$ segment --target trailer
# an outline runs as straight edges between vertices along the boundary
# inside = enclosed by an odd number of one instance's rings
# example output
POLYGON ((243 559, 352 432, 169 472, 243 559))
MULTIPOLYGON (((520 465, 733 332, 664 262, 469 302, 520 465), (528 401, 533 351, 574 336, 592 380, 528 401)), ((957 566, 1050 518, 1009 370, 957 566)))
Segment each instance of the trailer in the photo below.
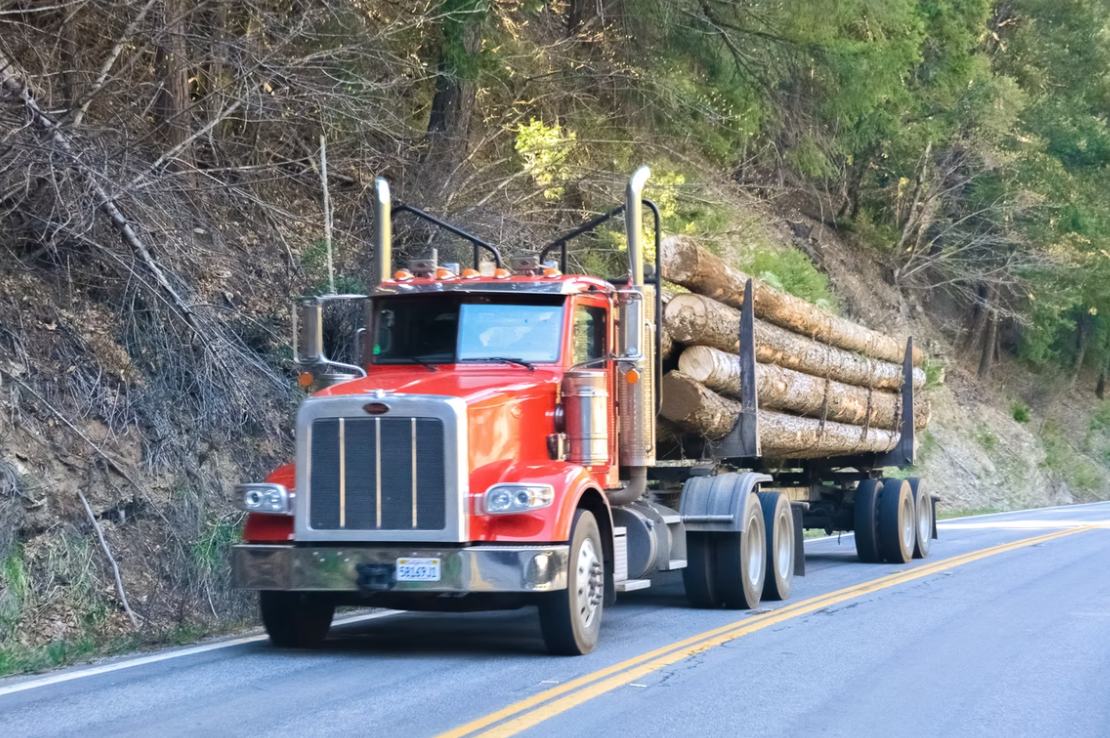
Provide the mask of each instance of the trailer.
POLYGON ((854 531, 861 560, 901 562, 926 554, 935 531, 935 503, 920 479, 881 478, 884 467, 910 468, 914 460, 912 341, 908 344, 899 442, 891 452, 845 458, 768 460, 761 455, 751 285, 744 303, 739 350, 744 403, 730 434, 718 441, 687 437, 661 451, 656 424, 661 402, 663 307, 659 209, 642 195, 650 171, 644 166, 629 180, 623 204, 526 256, 513 257, 506 268, 497 246, 410 205, 392 203, 387 181, 375 181, 375 273, 370 294, 302 298, 294 309, 294 354, 303 385, 316 391, 300 405, 296 423, 296 460, 259 482, 236 486, 236 500, 249 515, 231 562, 235 586, 259 591, 261 618, 274 645, 308 647, 322 643, 339 605, 374 605, 407 610, 464 611, 537 606, 544 641, 552 653, 585 654, 597 644, 604 609, 622 593, 647 587, 657 572, 681 570, 689 600, 696 607, 756 608, 763 599, 789 598, 794 576, 804 574, 803 529, 854 531), (440 264, 434 254, 392 271, 392 217, 405 213, 466 240, 473 246, 473 265, 440 264), (628 245, 629 273, 613 280, 567 274, 567 242, 623 214, 628 245), (345 363, 329 359, 323 344, 324 309, 353 306, 363 323, 353 334, 361 356, 345 363), (642 206, 653 212, 656 268, 643 263, 642 206))

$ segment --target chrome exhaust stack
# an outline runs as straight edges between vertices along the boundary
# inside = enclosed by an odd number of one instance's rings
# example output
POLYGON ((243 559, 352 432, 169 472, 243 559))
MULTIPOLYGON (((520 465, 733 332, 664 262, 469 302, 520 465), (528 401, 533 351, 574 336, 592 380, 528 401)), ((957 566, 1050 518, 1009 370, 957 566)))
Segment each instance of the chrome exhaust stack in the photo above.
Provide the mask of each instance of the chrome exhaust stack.
POLYGON ((376 290, 382 282, 390 278, 392 274, 391 257, 392 240, 391 217, 391 196, 389 184, 384 178, 376 178, 374 185, 374 198, 373 203, 375 226, 374 246, 375 250, 374 260, 375 270, 372 280, 372 291, 376 290))
POLYGON ((646 467, 655 465, 654 350, 654 287, 644 283, 644 264, 642 238, 642 215, 641 206, 644 187, 650 175, 650 169, 646 166, 638 169, 631 178, 626 189, 625 217, 629 267, 629 284, 618 292, 618 321, 617 392, 620 411, 618 440, 620 465, 630 467, 630 482, 627 488, 609 496, 613 504, 625 504, 639 498, 646 489, 646 467))

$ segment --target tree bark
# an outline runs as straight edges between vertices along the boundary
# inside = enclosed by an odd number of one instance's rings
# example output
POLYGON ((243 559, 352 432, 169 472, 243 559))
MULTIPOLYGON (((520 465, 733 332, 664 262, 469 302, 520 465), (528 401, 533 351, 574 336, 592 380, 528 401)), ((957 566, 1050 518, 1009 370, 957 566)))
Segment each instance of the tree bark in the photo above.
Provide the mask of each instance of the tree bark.
POLYGON ((155 104, 155 114, 159 132, 169 146, 175 147, 183 143, 189 134, 190 128, 187 112, 190 104, 189 92, 187 48, 185 29, 189 3, 185 0, 165 0, 162 4, 161 31, 156 54, 156 64, 161 85, 155 104))
MULTIPOLYGON (((754 280, 754 310, 757 317, 786 329, 843 349, 885 361, 901 363, 905 353, 905 343, 829 313, 799 298, 754 280)), ((664 277, 697 293, 737 308, 742 305, 745 284, 749 277, 685 237, 671 236, 662 242, 664 277)), ((914 348, 914 365, 920 365, 924 359, 923 352, 914 348)))
MULTIPOLYGON (((847 384, 884 390, 900 390, 903 382, 902 367, 892 363, 870 359, 826 345, 759 320, 755 320, 755 349, 757 361, 780 366, 819 377, 827 377, 847 384)), ((681 344, 709 346, 730 353, 736 353, 739 348, 740 311, 708 298, 693 294, 677 294, 669 301, 664 314, 664 324, 667 332, 674 341, 681 344)), ((925 373, 916 367, 913 371, 914 388, 924 387, 925 373)))
MULTIPOLYGON (((762 455, 766 457, 800 459, 890 451, 897 443, 900 434, 887 430, 861 427, 794 416, 760 409, 758 414, 762 455)), ((719 395, 680 372, 669 372, 663 379, 662 416, 711 440, 719 440, 730 432, 742 407, 739 402, 719 395)))
POLYGON ((1083 366, 1089 344, 1089 340, 1093 330, 1095 319, 1089 312, 1083 311, 1078 317, 1076 329, 1076 355, 1072 370, 1071 380, 1074 385, 1083 366))
MULTIPOLYGON (((757 394, 759 408, 785 410, 795 413, 838 422, 897 430, 901 421, 901 394, 873 390, 824 379, 771 364, 758 364, 757 369, 757 394)), ((742 400, 740 385, 740 362, 738 356, 705 346, 691 346, 683 351, 679 359, 679 371, 719 394, 742 400)), ((930 412, 927 401, 922 398, 915 398, 914 424, 917 429, 927 426, 930 412)))
POLYGON ((469 140, 469 130, 477 89, 476 58, 481 47, 483 23, 487 10, 484 0, 449 0, 444 6, 446 16, 443 23, 443 34, 437 66, 436 87, 432 103, 427 133, 429 162, 447 170, 437 170, 437 174, 446 175, 465 159, 469 140))
POLYGON ((988 376, 993 363, 994 351, 997 335, 998 316, 996 310, 990 309, 986 325, 984 341, 983 341, 978 372, 978 378, 983 379, 988 376))

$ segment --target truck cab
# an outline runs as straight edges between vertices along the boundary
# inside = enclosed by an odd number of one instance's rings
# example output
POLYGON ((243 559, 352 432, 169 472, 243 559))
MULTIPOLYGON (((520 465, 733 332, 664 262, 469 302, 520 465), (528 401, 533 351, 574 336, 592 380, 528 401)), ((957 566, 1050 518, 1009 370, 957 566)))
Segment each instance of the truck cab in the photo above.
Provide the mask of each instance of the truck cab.
MULTIPOLYGON (((275 645, 312 646, 324 639, 336 606, 359 604, 404 609, 450 611, 538 606, 544 641, 554 653, 587 654, 596 644, 604 605, 629 586, 627 525, 614 524, 613 508, 637 503, 648 511, 631 513, 646 531, 658 521, 669 540, 653 569, 684 566, 678 513, 643 500, 655 445, 654 286, 645 283, 640 241, 640 208, 646 167, 629 182, 625 212, 630 258, 629 275, 617 285, 595 277, 570 275, 535 256, 515 259, 507 269, 493 248, 494 263, 464 269, 425 258, 376 282, 370 295, 349 297, 366 303, 358 364, 337 364, 323 356, 320 311, 329 298, 302 299, 295 310, 296 357, 306 383, 319 387, 296 414, 296 462, 275 470, 265 482, 240 485, 235 494, 248 514, 242 544, 233 550, 234 583, 260 592, 261 617, 275 645)), ((390 215, 409 206, 391 206, 388 185, 379 179, 376 191, 377 275, 390 273, 390 215)))

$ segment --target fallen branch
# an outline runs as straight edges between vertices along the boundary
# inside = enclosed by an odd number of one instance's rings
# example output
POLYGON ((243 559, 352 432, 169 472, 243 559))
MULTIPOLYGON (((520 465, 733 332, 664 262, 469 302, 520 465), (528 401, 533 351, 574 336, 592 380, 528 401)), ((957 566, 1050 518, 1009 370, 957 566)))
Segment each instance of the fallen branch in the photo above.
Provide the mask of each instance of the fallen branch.
POLYGON ((80 490, 76 491, 96 532, 102 548, 106 555, 112 567, 119 595, 124 609, 136 630, 140 629, 140 623, 138 617, 129 605, 126 595, 117 563, 105 539, 101 528, 85 496, 80 490))

